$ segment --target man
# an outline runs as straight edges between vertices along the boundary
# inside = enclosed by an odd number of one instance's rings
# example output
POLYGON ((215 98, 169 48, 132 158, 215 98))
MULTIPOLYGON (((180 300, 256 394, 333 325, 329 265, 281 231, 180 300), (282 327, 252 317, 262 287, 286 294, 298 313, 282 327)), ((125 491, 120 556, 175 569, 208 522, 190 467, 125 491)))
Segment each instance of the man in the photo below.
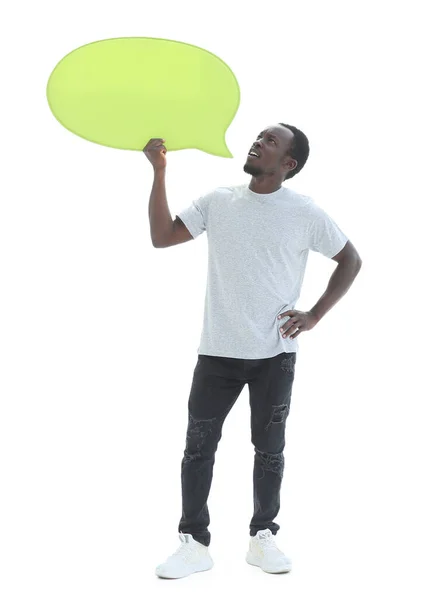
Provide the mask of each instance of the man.
POLYGON ((210 543, 208 501, 212 478, 215 454, 222 432, 223 422, 246 384, 249 386, 252 442, 255 448, 254 469, 254 512, 250 525, 250 543, 246 561, 270 573, 288 572, 291 567, 290 560, 277 548, 274 539, 279 527, 274 521, 280 507, 280 490, 284 466, 285 424, 289 412, 297 349, 297 337, 304 331, 311 330, 348 290, 360 269, 362 262, 354 246, 329 216, 309 198, 283 186, 283 182, 298 173, 307 161, 309 150, 308 138, 294 126, 277 123, 261 132, 249 152, 243 171, 252 176, 250 184, 217 189, 195 201, 172 220, 167 203, 165 184, 166 150, 162 139, 151 139, 143 151, 155 169, 149 209, 153 247, 166 248, 195 238, 206 230, 208 237, 208 278, 202 335, 188 405, 188 426, 182 468, 182 515, 179 525, 181 547, 155 571, 160 578, 177 578, 212 568, 213 564, 208 548, 210 543), (299 297, 307 261, 309 250, 317 251, 338 263, 324 294, 309 312, 296 311, 294 307, 299 297))

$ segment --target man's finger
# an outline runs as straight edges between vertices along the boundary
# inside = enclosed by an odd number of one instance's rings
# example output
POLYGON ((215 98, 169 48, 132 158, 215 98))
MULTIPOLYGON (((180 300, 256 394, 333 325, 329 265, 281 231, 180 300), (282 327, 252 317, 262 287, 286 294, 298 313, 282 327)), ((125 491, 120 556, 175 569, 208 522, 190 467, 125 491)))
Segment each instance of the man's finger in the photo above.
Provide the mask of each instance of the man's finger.
POLYGON ((294 316, 294 315, 296 311, 292 310, 290 310, 281 314, 278 318, 280 319, 285 317, 286 316, 294 316))
POLYGON ((283 335, 283 337, 286 337, 299 326, 295 321, 293 318, 290 318, 282 327, 280 330, 283 335))
POLYGON ((143 152, 148 153, 166 152, 168 150, 162 145, 159 145, 155 146, 148 146, 143 149, 143 152))
POLYGON ((294 326, 292 327, 287 335, 288 336, 289 334, 290 338, 290 339, 294 339, 298 334, 300 331, 299 326, 298 324, 294 324, 294 326), (298 332, 297 330, 298 327, 298 332))
POLYGON ((158 146, 163 145, 165 142, 165 140, 160 138, 151 138, 147 144, 146 143, 145 149, 154 148, 158 146))

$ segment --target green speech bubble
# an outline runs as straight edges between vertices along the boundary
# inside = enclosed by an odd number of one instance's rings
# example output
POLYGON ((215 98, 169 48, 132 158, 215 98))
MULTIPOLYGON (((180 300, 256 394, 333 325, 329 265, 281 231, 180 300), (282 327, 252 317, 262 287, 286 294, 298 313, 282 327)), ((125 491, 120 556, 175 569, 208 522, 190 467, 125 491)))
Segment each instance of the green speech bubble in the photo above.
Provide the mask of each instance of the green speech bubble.
POLYGON ((225 134, 237 111, 240 100, 239 85, 231 69, 215 55, 201 48, 185 43, 162 39, 141 37, 110 39, 91 43, 74 50, 59 62, 50 76, 47 87, 47 97, 50 108, 57 120, 70 131, 85 139, 109 147, 132 150, 142 150, 150 138, 165 138, 167 151, 195 148, 217 156, 233 158, 225 142, 225 134))

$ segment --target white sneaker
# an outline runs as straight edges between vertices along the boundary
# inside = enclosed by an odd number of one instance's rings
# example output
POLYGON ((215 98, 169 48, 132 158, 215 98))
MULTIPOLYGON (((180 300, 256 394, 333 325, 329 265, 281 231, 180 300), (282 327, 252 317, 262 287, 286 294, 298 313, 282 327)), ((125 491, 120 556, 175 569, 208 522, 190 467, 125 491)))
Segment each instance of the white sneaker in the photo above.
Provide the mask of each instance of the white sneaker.
POLYGON ((194 540, 191 534, 180 533, 179 537, 182 543, 176 552, 168 558, 166 562, 159 565, 156 569, 156 575, 161 578, 174 579, 185 577, 194 573, 211 569, 214 564, 209 552, 208 547, 194 540))
POLYGON ((291 571, 291 561, 277 548, 273 534, 269 529, 258 531, 256 535, 250 538, 250 543, 249 550, 246 556, 246 561, 251 565, 258 566, 264 571, 270 573, 285 573, 291 571))

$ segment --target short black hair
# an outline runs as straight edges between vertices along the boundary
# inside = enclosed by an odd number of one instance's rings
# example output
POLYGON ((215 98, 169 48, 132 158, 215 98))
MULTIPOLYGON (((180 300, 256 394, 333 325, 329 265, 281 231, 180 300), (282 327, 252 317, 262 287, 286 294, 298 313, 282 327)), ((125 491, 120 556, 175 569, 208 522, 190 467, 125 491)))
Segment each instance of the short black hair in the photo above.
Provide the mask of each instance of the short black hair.
POLYGON ((290 179, 300 172, 307 160, 310 152, 309 141, 306 135, 300 130, 294 126, 283 123, 278 124, 291 130, 294 135, 288 153, 298 163, 296 168, 289 172, 284 179, 290 179))

